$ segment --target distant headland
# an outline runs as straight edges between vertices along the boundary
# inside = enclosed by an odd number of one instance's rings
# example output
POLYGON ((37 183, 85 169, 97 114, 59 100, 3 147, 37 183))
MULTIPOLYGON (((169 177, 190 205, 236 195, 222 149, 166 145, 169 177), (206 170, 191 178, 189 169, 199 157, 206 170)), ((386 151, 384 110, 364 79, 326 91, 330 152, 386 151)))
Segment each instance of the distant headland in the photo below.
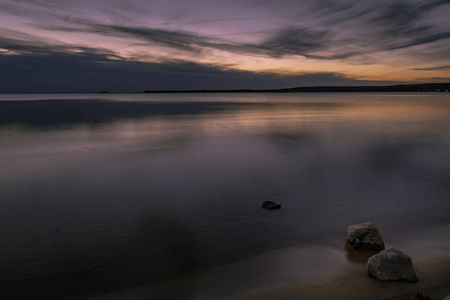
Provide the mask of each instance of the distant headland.
POLYGON ((450 83, 425 83, 423 84, 404 84, 380 86, 323 86, 301 87, 278 89, 266 89, 262 90, 258 89, 243 89, 221 90, 151 90, 145 91, 142 93, 245 93, 249 92, 253 93, 258 92, 278 92, 282 93, 297 92, 367 92, 448 92, 450 89, 450 83))

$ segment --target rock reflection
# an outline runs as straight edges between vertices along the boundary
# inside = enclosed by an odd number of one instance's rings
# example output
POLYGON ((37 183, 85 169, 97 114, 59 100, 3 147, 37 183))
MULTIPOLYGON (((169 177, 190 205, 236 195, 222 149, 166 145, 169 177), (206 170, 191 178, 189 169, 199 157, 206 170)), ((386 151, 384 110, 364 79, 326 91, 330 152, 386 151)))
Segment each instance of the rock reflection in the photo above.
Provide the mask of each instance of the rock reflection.
POLYGON ((345 246, 345 256, 349 262, 359 264, 367 264, 368 259, 372 256, 379 253, 381 251, 377 251, 357 250, 353 249, 346 241, 345 246))

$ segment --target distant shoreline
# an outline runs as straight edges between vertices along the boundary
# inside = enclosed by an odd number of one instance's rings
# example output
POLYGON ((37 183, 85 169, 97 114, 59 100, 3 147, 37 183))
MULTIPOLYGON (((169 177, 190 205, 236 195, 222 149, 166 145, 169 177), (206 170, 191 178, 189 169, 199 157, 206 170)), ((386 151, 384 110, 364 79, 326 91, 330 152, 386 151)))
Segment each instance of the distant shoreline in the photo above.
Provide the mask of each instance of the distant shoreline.
POLYGON ((303 87, 299 87, 279 89, 266 89, 262 90, 256 89, 243 89, 221 90, 147 90, 142 93, 264 93, 268 92, 275 93, 309 92, 448 92, 450 89, 450 83, 426 83, 424 84, 404 84, 398 85, 376 86, 323 86, 303 87))
POLYGON ((317 86, 299 87, 275 89, 195 89, 173 90, 150 90, 130 92, 115 91, 111 91, 100 89, 96 91, 83 92, 69 91, 24 92, 0 92, 0 94, 94 94, 130 94, 153 93, 238 93, 379 93, 388 92, 437 93, 444 93, 450 91, 450 82, 445 83, 434 83, 412 84, 385 85, 381 86, 317 86))

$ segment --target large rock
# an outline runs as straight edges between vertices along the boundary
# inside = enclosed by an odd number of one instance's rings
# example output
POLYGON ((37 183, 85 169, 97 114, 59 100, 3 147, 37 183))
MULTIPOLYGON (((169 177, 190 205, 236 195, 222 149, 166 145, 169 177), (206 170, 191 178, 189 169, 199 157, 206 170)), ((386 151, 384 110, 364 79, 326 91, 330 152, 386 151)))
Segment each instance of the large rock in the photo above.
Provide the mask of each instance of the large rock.
POLYGON ((377 227, 373 223, 369 222, 348 226, 346 230, 347 238, 347 244, 356 250, 361 250, 380 251, 385 248, 383 238, 382 240, 381 234, 377 227))
POLYGON ((388 248, 373 256, 369 258, 367 266, 367 271, 369 275, 374 277, 382 281, 407 281, 414 282, 418 280, 417 276, 412 265, 412 261, 410 257, 398 250, 393 248, 388 248))

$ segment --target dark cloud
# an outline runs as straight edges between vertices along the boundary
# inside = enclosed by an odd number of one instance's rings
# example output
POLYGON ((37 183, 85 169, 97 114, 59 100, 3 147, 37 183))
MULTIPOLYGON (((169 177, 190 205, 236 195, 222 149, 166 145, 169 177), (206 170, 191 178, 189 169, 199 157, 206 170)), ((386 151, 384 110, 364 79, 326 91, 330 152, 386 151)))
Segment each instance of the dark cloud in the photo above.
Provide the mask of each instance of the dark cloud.
POLYGON ((4 0, 4 3, 0 3, 0 12, 10 15, 14 15, 22 17, 31 20, 40 20, 41 18, 45 18, 42 20, 52 20, 55 18, 59 18, 68 12, 63 5, 59 7, 55 1, 49 3, 49 1, 20 0, 12 1, 4 0))
POLYGON ((62 45, 54 44, 41 40, 41 41, 31 38, 30 42, 18 39, 6 38, 0 36, 0 48, 13 52, 14 55, 22 55, 26 54, 35 55, 42 55, 49 56, 76 52, 81 54, 78 55, 91 54, 95 54, 106 57, 119 59, 120 57, 114 52, 110 50, 102 48, 86 47, 80 46, 66 45, 62 45))
MULTIPOLYGON (((415 46, 437 42, 449 38, 450 32, 444 26, 435 24, 426 18, 428 13, 450 3, 450 0, 435 0, 421 3, 403 0, 396 0, 377 4, 372 1, 360 0, 333 1, 329 0, 295 2, 285 0, 280 4, 292 7, 292 11, 302 10, 300 26, 296 20, 286 20, 281 28, 268 30, 253 31, 266 36, 261 42, 247 43, 222 39, 220 34, 206 35, 192 31, 169 28, 166 25, 184 24, 189 25, 216 22, 223 22, 224 29, 228 23, 244 20, 260 20, 265 19, 257 14, 248 18, 228 18, 220 12, 211 18, 192 20, 172 20, 151 26, 134 26, 132 22, 115 22, 124 18, 123 12, 111 9, 108 14, 115 24, 102 23, 89 17, 84 18, 72 15, 56 14, 52 17, 60 22, 47 22, 40 20, 34 25, 42 29, 65 32, 83 32, 130 39, 130 44, 135 44, 139 40, 149 44, 193 53, 199 55, 210 52, 204 50, 213 49, 246 55, 267 56, 273 58, 281 58, 289 56, 301 56, 312 59, 323 60, 343 60, 367 54, 410 48, 415 46)), ((257 1, 257 5, 274 5, 269 1, 257 1)), ((32 5, 53 5, 45 0, 32 5)), ((142 2, 140 6, 128 5, 138 12, 138 7, 143 7, 142 2)), ((240 35, 246 32, 244 27, 240 35)))
POLYGON ((143 28, 119 26, 107 26, 96 25, 100 32, 106 34, 131 36, 146 40, 153 43, 181 50, 193 51, 195 46, 201 46, 206 44, 206 39, 194 34, 188 32, 171 30, 167 30, 155 28, 143 28))
POLYGON ((234 70, 224 70, 216 66, 176 61, 168 61, 164 63, 146 63, 113 59, 109 59, 108 55, 100 54, 95 52, 71 53, 56 52, 44 54, 39 51, 33 54, 9 55, 0 55, 0 80, 2 84, 0 88, 0 93, 27 92, 93 92, 107 90, 114 92, 140 92, 146 90, 177 90, 200 89, 245 89, 249 88, 258 89, 283 88, 297 86, 324 85, 350 85, 367 84, 367 82, 359 82, 346 77, 338 73, 320 73, 291 76, 282 76, 274 74, 265 74, 234 70))
POLYGON ((443 5, 450 4, 450 0, 433 0, 431 1, 425 1, 425 3, 420 6, 420 8, 421 12, 425 12, 436 8, 443 5))
POLYGON ((349 57, 356 54, 352 53, 348 53, 326 56, 312 54, 320 50, 325 50, 329 41, 329 37, 326 31, 313 29, 304 27, 288 27, 279 29, 275 31, 266 39, 260 43, 235 43, 229 42, 213 37, 203 36, 190 32, 178 30, 111 25, 106 25, 91 23, 86 23, 84 28, 51 26, 45 25, 40 27, 49 30, 72 32, 77 32, 79 31, 119 37, 131 38, 143 40, 152 44, 176 49, 186 51, 199 53, 205 48, 209 48, 238 53, 243 54, 262 55, 277 58, 292 55, 303 56, 318 59, 340 59, 349 57))
POLYGON ((422 77, 420 78, 416 78, 415 80, 419 82, 425 82, 429 83, 436 82, 436 83, 443 82, 450 82, 450 77, 422 77))
POLYGON ((439 70, 450 69, 450 65, 446 65, 444 66, 429 67, 423 68, 413 68, 410 70, 420 70, 424 71, 431 70, 439 70))
MULTIPOLYGON (((409 48, 433 43, 449 38, 449 32, 446 26, 438 22, 438 19, 430 18, 430 12, 447 8, 450 0, 442 0, 428 1, 424 3, 401 0, 389 1, 385 3, 369 1, 344 1, 340 2, 324 0, 318 2, 310 20, 318 27, 326 30, 328 38, 325 44, 334 55, 322 55, 318 57, 313 53, 305 57, 320 59, 345 59, 362 55, 409 48), (346 48, 353 48, 353 50, 342 51, 346 48)), ((422 54, 416 53, 417 57, 422 54)))
POLYGON ((329 18, 337 15, 344 16, 347 18, 351 15, 353 10, 361 3, 365 1, 361 0, 351 1, 341 1, 325 0, 320 1, 316 1, 314 9, 315 12, 313 16, 316 18, 320 18, 324 17, 329 18))
POLYGON ((273 57, 279 57, 287 55, 306 55, 309 53, 325 49, 327 42, 327 32, 322 30, 315 30, 307 28, 297 27, 293 27, 289 28, 284 28, 278 31, 271 37, 262 43, 257 45, 246 46, 251 49, 252 47, 264 50, 269 55, 273 57))
POLYGON ((415 6, 405 3, 397 3, 393 2, 392 4, 386 7, 381 9, 381 13, 377 15, 371 19, 371 23, 376 26, 381 26, 394 27, 398 30, 402 31, 406 26, 406 28, 410 26, 416 22, 421 13, 419 7, 415 6))
MULTIPOLYGON (((322 60, 344 59, 361 54, 361 52, 355 51, 342 51, 328 55, 322 54, 316 54, 320 51, 325 51, 330 48, 330 44, 333 42, 330 34, 326 31, 313 29, 305 27, 287 27, 276 30, 266 39, 259 43, 236 43, 228 42, 212 37, 204 37, 190 32, 152 28, 141 28, 120 26, 92 25, 96 29, 89 32, 93 32, 123 37, 132 37, 147 41, 149 43, 181 50, 199 53, 204 49, 208 48, 248 55, 253 55, 268 56, 274 58, 280 58, 288 56, 303 56, 307 58, 322 60)), ((69 31, 78 29, 66 29, 69 31)))
POLYGON ((213 23, 232 22, 236 22, 243 21, 247 22, 250 20, 263 20, 266 18, 226 18, 220 19, 222 18, 218 18, 216 19, 204 19, 193 21, 183 22, 179 22, 161 23, 158 25, 193 25, 213 23))
POLYGON ((430 1, 422 5, 403 1, 396 1, 385 7, 378 9, 378 12, 369 20, 369 24, 375 29, 375 38, 379 41, 379 45, 374 47, 382 51, 386 51, 402 49, 435 42, 450 37, 450 31, 440 28, 425 18, 426 14, 437 7, 450 3, 448 0, 430 1))
POLYGON ((450 36, 450 31, 439 33, 438 33, 420 36, 398 44, 391 47, 384 49, 387 50, 395 50, 407 48, 420 45, 432 43, 440 40, 449 38, 450 36))

